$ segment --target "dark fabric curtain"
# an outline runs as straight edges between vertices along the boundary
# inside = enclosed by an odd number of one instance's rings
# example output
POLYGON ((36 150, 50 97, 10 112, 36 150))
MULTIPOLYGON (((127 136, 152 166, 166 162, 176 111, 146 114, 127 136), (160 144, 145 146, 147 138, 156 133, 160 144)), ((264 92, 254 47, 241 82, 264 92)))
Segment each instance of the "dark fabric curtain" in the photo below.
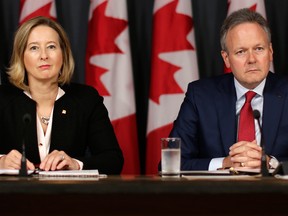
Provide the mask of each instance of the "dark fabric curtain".
MULTIPOLYGON (((141 165, 141 169, 144 174, 146 136, 147 114, 150 74, 150 59, 152 35, 152 28, 153 0, 127 0, 130 31, 131 46, 135 87, 138 130, 141 165)), ((200 78, 215 76, 223 73, 223 64, 220 53, 219 33, 220 27, 227 14, 227 0, 221 0, 214 1, 208 0, 192 0, 193 13, 195 29, 196 45, 200 78)), ((87 29, 87 24, 90 0, 56 0, 57 12, 58 20, 66 30, 71 42, 76 64, 76 69, 73 81, 81 83, 85 83, 85 60, 87 29)), ((274 49, 274 68, 276 73, 285 75, 288 62, 287 50, 288 46, 287 40, 288 36, 288 1, 284 0, 265 0, 267 17, 272 31, 272 41, 274 49)), ((0 0, 0 65, 2 84, 8 81, 5 73, 6 69, 9 65, 9 60, 11 53, 14 33, 18 25, 19 15, 20 0, 0 0)))

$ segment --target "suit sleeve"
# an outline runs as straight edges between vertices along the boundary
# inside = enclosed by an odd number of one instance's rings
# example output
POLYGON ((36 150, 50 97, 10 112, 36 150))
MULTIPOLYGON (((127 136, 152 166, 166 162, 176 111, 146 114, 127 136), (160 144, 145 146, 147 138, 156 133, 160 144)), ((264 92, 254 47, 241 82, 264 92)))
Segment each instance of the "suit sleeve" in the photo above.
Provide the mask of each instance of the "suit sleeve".
POLYGON ((211 158, 200 157, 201 145, 200 147, 201 140, 203 140, 200 128, 202 123, 200 122, 199 113, 199 108, 197 104, 197 100, 199 93, 194 87, 193 83, 190 83, 176 120, 174 122, 172 130, 170 134, 171 137, 181 137, 181 170, 207 170, 210 162, 211 158))

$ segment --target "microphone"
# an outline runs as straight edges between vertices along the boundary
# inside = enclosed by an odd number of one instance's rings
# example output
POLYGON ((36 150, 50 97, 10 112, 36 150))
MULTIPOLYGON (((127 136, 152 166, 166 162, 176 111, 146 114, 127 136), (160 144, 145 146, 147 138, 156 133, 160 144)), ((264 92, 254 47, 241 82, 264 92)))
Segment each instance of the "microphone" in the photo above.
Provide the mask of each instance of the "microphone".
POLYGON ((27 126, 30 124, 31 120, 31 115, 27 113, 25 114, 24 114, 22 119, 24 124, 23 143, 22 141, 22 152, 21 163, 21 167, 19 171, 19 176, 23 177, 28 176, 27 170, 26 157, 25 146, 26 130, 27 126))
POLYGON ((260 172, 262 176, 262 177, 266 177, 269 176, 269 172, 267 168, 267 161, 265 151, 265 144, 264 139, 263 132, 262 128, 260 124, 260 112, 258 110, 254 110, 253 113, 254 118, 257 120, 260 131, 261 139, 260 145, 262 148, 261 165, 260 172))

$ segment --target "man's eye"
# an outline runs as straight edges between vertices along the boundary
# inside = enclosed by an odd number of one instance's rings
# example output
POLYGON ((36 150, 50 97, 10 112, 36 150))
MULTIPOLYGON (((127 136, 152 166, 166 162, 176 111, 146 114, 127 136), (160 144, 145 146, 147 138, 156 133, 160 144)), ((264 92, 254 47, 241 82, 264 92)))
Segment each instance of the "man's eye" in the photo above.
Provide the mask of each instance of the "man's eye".
POLYGON ((257 47, 256 49, 257 51, 261 51, 265 49, 262 47, 257 47))
POLYGON ((237 51, 236 54, 237 55, 241 55, 245 53, 245 51, 243 50, 239 50, 241 51, 237 51))

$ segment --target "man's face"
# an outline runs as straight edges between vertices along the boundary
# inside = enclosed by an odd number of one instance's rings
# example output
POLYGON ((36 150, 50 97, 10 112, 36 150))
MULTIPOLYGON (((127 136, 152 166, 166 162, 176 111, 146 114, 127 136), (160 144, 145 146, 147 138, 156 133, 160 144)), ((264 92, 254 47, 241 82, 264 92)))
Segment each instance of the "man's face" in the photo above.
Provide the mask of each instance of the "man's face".
POLYGON ((253 89, 263 81, 267 75, 270 67, 270 63, 273 59, 273 52, 272 45, 273 44, 269 43, 267 34, 264 30, 259 24, 253 23, 243 23, 234 27, 228 31, 226 38, 226 43, 227 51, 222 51, 221 54, 224 61, 227 67, 231 69, 235 77, 241 85, 249 89, 253 89))

